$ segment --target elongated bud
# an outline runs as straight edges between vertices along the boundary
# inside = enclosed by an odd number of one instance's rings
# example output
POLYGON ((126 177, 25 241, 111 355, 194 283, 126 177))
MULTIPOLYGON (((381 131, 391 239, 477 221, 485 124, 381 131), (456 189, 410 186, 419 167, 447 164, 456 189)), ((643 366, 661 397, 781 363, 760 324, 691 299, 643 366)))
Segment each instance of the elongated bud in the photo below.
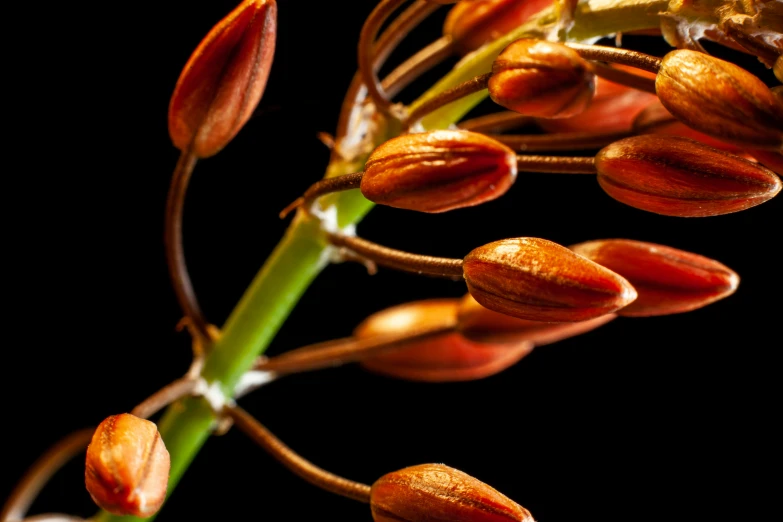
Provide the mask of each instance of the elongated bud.
POLYGON ((398 136, 382 144, 374 150, 366 163, 360 189, 363 195, 373 202, 399 208, 433 213, 477 205, 494 199, 504 194, 516 179, 516 156, 513 150, 498 141, 478 133, 458 130, 437 130, 428 132, 398 136))
POLYGON ((562 44, 532 39, 522 39, 514 41, 502 51, 495 60, 492 67, 492 75, 488 83, 489 94, 493 101, 510 110, 529 116, 548 118, 566 118, 584 111, 589 104, 595 90, 595 76, 589 63, 574 50, 562 44))
POLYGON ((177 148, 184 150, 191 146, 196 157, 206 157, 216 154, 236 135, 253 113, 264 91, 272 63, 275 46, 277 9, 275 0, 244 0, 241 4, 215 26, 200 43, 186 64, 178 80, 170 103, 168 120, 171 139, 177 148))
POLYGON ((457 317, 457 329, 463 337, 481 343, 530 342, 537 346, 541 346, 553 343, 588 332, 597 328, 616 318, 616 314, 606 314, 589 320, 577 322, 558 323, 526 320, 513 317, 487 309, 476 301, 470 294, 466 294, 460 302, 457 317))
POLYGON ((451 37, 457 52, 462 55, 469 53, 511 31, 521 25, 537 12, 551 4, 553 0, 464 0, 459 2, 449 11, 444 24, 443 33, 451 37))
POLYGON ((659 214, 684 217, 699 217, 725 214, 742 210, 758 205, 774 197, 781 189, 780 179, 771 171, 755 163, 686 138, 650 135, 644 135, 619 140, 599 151, 595 159, 599 184, 611 197, 630 206, 659 214))
POLYGON ((441 464, 424 464, 405 468, 385 475, 372 484, 370 505, 375 522, 427 522, 442 521, 465 522, 533 522, 532 516, 526 509, 488 485, 461 471, 441 464))
POLYGON ((537 238, 513 238, 494 242, 473 250, 465 257, 463 266, 465 279, 470 293, 482 306, 500 313, 534 321, 567 322, 583 321, 616 311, 632 302, 636 297, 636 292, 629 282, 617 274, 553 242, 537 238))
POLYGON ((170 465, 170 458, 155 424, 130 414, 121 414, 108 417, 97 428, 87 449, 86 458, 85 480, 87 489, 95 503, 104 510, 117 515, 132 515, 140 517, 149 517, 157 512, 165 501, 170 465))
POLYGON ((783 154, 778 152, 766 150, 750 150, 752 156, 760 163, 780 176, 783 176, 783 154))
MULTIPOLYGON (((453 331, 425 339, 408 342, 401 348, 365 359, 360 363, 365 369, 390 377, 414 381, 435 382, 451 382, 473 380, 491 376, 509 367, 531 352, 534 346, 527 339, 519 339, 501 344, 479 343, 471 341, 453 331)), ((367 338, 377 336, 395 336, 409 332, 451 327, 455 325, 458 299, 434 299, 409 303, 390 308, 372 315, 363 321, 354 331, 356 338, 367 338)))
POLYGON ((760 79, 738 66, 703 53, 689 50, 675 50, 664 56, 656 81, 656 90, 662 104, 676 117, 691 127, 719 139, 742 145, 764 148, 783 149, 783 104, 760 79))
POLYGON ((774 64, 773 69, 774 74, 779 81, 783 83, 783 53, 777 57, 777 58, 774 64))
POLYGON ((638 298, 628 306, 618 311, 619 316, 657 316, 685 312, 700 308, 732 294, 739 284, 739 277, 735 272, 719 262, 699 255, 662 245, 623 239, 609 239, 585 242, 572 246, 572 250, 620 274, 630 281, 638 293, 638 298))

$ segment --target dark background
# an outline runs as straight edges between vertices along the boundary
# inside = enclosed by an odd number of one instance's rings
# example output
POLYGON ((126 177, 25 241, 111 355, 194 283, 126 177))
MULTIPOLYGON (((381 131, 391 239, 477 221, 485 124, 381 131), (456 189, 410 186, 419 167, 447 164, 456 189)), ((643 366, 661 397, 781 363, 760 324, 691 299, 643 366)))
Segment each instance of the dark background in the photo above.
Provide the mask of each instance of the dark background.
MULTIPOLYGON (((527 507, 539 521, 770 519, 775 495, 770 481, 780 470, 780 389, 777 333, 781 288, 777 250, 783 205, 781 198, 738 214, 702 219, 676 219, 635 210, 609 199, 590 176, 522 175, 507 196, 478 208, 431 216, 378 207, 361 225, 360 234, 385 244, 422 253, 460 257, 478 245, 506 237, 535 235, 566 245, 596 238, 623 237, 666 244, 718 259, 743 276, 738 292, 726 300, 688 314, 646 319, 619 319, 592 333, 537 350, 514 367, 485 381, 440 385, 408 383, 375 376, 351 366, 285 378, 240 402, 300 454, 332 472, 369 484, 388 471, 426 462, 443 462, 478 477, 527 507)), ((4 399, 1 499, 42 451, 65 434, 126 410, 188 368, 189 339, 173 329, 180 316, 168 279, 162 248, 162 219, 168 180, 178 155, 167 136, 166 107, 179 72, 199 39, 235 5, 235 1, 103 3, 93 10, 73 3, 25 7, 6 16, 21 33, 6 49, 5 209, 6 311, 2 391, 4 399)), ((267 89, 255 116, 223 153, 198 164, 187 201, 185 243, 194 283, 208 317, 220 325, 286 228, 276 213, 322 175, 329 152, 315 137, 318 131, 334 132, 341 99, 356 66, 355 43, 371 2, 280 2, 278 50, 267 89)), ((157 520, 256 518, 266 520, 371 520, 367 506, 323 492, 297 478, 236 431, 208 441, 157 520)), ((360 266, 345 264, 328 267, 303 297, 267 353, 346 335, 368 314, 403 301, 464 294, 464 285, 383 270, 370 278, 360 266)), ((87 516, 95 511, 83 486, 83 462, 74 462, 57 475, 30 512, 61 511, 87 516)), ((397 60, 438 36, 444 8, 394 55, 397 60)), ((767 81, 773 76, 749 59, 732 53, 767 81)), ((648 46, 648 40, 629 38, 627 45, 648 46)), ((419 84, 402 95, 408 101, 422 88, 419 84)), ((667 48, 656 40, 648 49, 661 53, 667 48)))

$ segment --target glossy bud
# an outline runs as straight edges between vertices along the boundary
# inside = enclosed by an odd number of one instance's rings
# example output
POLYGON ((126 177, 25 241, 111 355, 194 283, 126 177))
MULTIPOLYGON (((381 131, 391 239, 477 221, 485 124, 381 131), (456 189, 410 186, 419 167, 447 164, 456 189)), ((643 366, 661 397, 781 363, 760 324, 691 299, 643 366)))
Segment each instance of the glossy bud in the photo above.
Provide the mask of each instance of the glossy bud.
POLYGON ((494 199, 504 194, 516 179, 516 156, 513 150, 501 143, 482 134, 461 130, 437 130, 421 133, 407 134, 393 138, 382 144, 373 151, 365 165, 365 169, 360 188, 363 195, 373 202, 393 207, 433 213, 477 205, 494 199))
POLYGON ((751 150, 750 152, 757 161, 780 176, 783 176, 783 153, 766 150, 751 150))
POLYGON ((423 464, 406 468, 384 475, 372 485, 370 503, 374 522, 431 522, 440 521, 463 522, 533 522, 532 516, 526 509, 488 485, 459 470, 440 464, 423 464))
POLYGON ((277 8, 275 0, 245 0, 211 30, 194 51, 179 77, 170 103, 168 119, 170 136, 175 146, 183 151, 192 145, 192 151, 198 157, 207 157, 216 154, 236 135, 253 113, 264 91, 272 63, 275 48, 277 8))
POLYGON ((86 458, 85 481, 87 489, 95 503, 104 510, 117 515, 131 515, 141 517, 149 517, 157 512, 165 501, 170 465, 170 458, 155 424, 130 414, 121 414, 108 417, 98 426, 87 449, 86 458))
MULTIPOLYGON (((458 333, 451 331, 432 337, 408 342, 403 347, 362 360, 361 365, 368 370, 390 377, 414 381, 435 382, 449 382, 473 380, 491 376, 509 367, 531 352, 534 346, 527 339, 519 339, 501 344, 478 343, 468 340, 458 333)), ((451 327, 455 325, 458 299, 433 299, 403 304, 375 313, 363 321, 354 331, 356 338, 367 338, 377 336, 395 336, 409 332, 451 327)))
POLYGON ((636 293, 630 283, 617 274, 553 242, 537 238, 513 238, 494 242, 473 250, 465 257, 463 267, 465 279, 470 293, 478 303, 491 310, 519 318, 537 321, 566 322, 583 321, 616 311, 632 302, 636 297, 636 293))
POLYGON ((595 76, 589 63, 574 50, 560 43, 531 39, 522 39, 514 41, 504 49, 493 62, 492 75, 488 83, 489 94, 493 101, 508 109, 524 115, 547 118, 564 118, 573 116, 585 110, 590 103, 595 90, 595 76))
POLYGON ((774 74, 779 81, 783 84, 783 53, 777 57, 777 58, 774 64, 773 69, 774 74))
POLYGON ((623 239, 610 239, 585 242, 570 247, 573 251, 620 274, 631 282, 638 293, 638 299, 617 313, 623 316, 653 316, 687 312, 704 306, 732 294, 739 284, 739 277, 735 272, 717 261, 695 254, 662 245, 623 239))
POLYGON ((553 0, 461 0, 449 12, 444 23, 443 34, 451 37, 454 46, 460 55, 469 53, 517 28, 530 18, 534 14, 551 4, 553 0))
POLYGON ((603 325, 616 318, 616 314, 606 314, 586 321, 561 323, 526 320, 513 317, 487 309, 476 301, 470 294, 466 294, 460 302, 457 314, 457 329, 464 338, 477 342, 486 343, 530 342, 535 346, 541 346, 553 343, 591 331, 603 325))
POLYGON ((738 144, 761 148, 783 149, 783 104, 760 79, 738 66, 703 53, 689 50, 675 50, 664 56, 656 81, 656 90, 662 104, 676 117, 691 127, 719 139, 738 144))
POLYGON ((781 189, 780 179, 771 171, 755 163, 686 138, 650 135, 629 137, 613 143, 597 153, 595 160, 599 184, 611 197, 630 206, 659 214, 684 217, 703 217, 730 213, 753 207, 774 197, 781 189))

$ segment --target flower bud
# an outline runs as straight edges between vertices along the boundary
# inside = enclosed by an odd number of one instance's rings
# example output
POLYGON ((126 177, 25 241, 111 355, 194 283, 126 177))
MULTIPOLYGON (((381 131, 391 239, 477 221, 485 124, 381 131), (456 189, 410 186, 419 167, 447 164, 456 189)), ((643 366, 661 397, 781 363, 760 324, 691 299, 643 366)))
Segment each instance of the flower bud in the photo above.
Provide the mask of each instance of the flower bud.
POLYGON ((774 74, 779 81, 783 83, 783 53, 777 57, 777 58, 774 64, 773 69, 774 74))
POLYGON ((530 342, 535 346, 541 346, 553 343, 588 332, 616 318, 616 314, 606 314, 586 321, 559 323, 525 320, 510 316, 490 310, 479 304, 470 294, 466 294, 460 302, 457 317, 457 329, 464 338, 477 342, 486 343, 530 342))
POLYGON ((659 214, 684 217, 699 217, 725 214, 753 207, 774 197, 781 190, 781 182, 774 173, 755 163, 686 138, 650 135, 642 135, 623 139, 609 145, 597 153, 595 160, 599 184, 611 197, 630 206, 659 214))
POLYGON ((584 111, 591 101, 595 87, 595 76, 589 63, 580 56, 577 52, 563 44, 532 39, 521 39, 513 42, 504 49, 495 60, 492 67, 492 75, 488 83, 489 94, 493 101, 506 108, 524 115, 547 118, 563 118, 572 116, 584 111))
POLYGON ((656 82, 656 90, 662 104, 676 117, 691 127, 719 139, 742 145, 764 148, 783 149, 783 104, 760 79, 738 66, 703 53, 682 49, 670 52, 663 58, 656 82))
POLYGON ((272 63, 275 45, 277 8, 275 0, 245 0, 215 26, 200 43, 186 64, 178 80, 170 103, 168 119, 170 136, 175 146, 181 150, 191 147, 196 157, 206 157, 216 154, 236 135, 253 113, 263 93, 272 63))
POLYGON ((532 516, 526 509, 488 485, 459 470, 440 464, 423 464, 406 468, 384 475, 372 485, 370 503, 374 522, 427 522, 442 521, 465 522, 533 522, 532 516))
POLYGON ((752 157, 758 161, 758 162, 779 175, 779 176, 783 176, 783 154, 778 152, 766 150, 751 150, 752 157))
MULTIPOLYGON (((449 382, 473 380, 491 376, 509 367, 531 352, 534 346, 531 342, 521 339, 501 344, 478 343, 466 339, 458 333, 452 331, 424 339, 410 341, 400 348, 365 359, 360 364, 366 369, 390 377, 415 381, 434 382, 449 382)), ((433 299, 408 303, 390 308, 372 315, 363 321, 354 331, 355 338, 367 338, 378 336, 395 336, 409 332, 451 327, 455 324, 458 299, 433 299)))
POLYGON ((373 202, 399 208, 433 213, 477 205, 494 199, 505 193, 516 179, 516 156, 513 150, 498 141, 478 133, 461 130, 437 130, 422 133, 402 135, 387 141, 374 150, 366 163, 360 189, 363 195, 373 202))
POLYGON ((460 55, 465 55, 517 28, 525 22, 534 14, 551 4, 553 0, 464 0, 459 2, 449 11, 444 24, 443 33, 451 37, 454 46, 460 55))
POLYGON ((513 238, 494 242, 475 249, 466 256, 463 264, 464 276, 470 293, 478 303, 491 310, 519 318, 537 321, 566 322, 583 321, 616 311, 632 302, 636 297, 636 293, 630 283, 617 274, 553 242, 537 238, 513 238))
POLYGON ((570 247, 573 251, 620 274, 631 282, 638 293, 638 299, 617 313, 623 316, 653 316, 687 312, 704 306, 732 294, 739 284, 739 277, 735 272, 717 261, 695 254, 662 245, 622 239, 610 239, 585 242, 570 247))
POLYGON ((131 515, 148 518, 159 510, 165 499, 169 474, 170 458, 155 424, 130 414, 121 414, 108 417, 98 426, 87 449, 86 458, 85 480, 87 489, 95 503, 104 510, 119 515, 131 515))

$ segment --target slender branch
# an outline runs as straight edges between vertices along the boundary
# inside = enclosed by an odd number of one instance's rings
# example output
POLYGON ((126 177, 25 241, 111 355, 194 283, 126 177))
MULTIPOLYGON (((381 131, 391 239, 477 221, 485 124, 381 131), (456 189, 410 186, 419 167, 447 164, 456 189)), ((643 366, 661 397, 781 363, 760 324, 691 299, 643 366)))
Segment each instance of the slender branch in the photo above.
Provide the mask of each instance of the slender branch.
POLYGON ((71 433, 59 441, 43 454, 29 469, 16 486, 7 500, 0 514, 0 521, 5 522, 14 522, 21 521, 37 496, 49 480, 65 463, 85 449, 90 441, 95 430, 94 428, 88 428, 71 433))
POLYGON ((365 484, 349 480, 331 473, 316 466, 299 455, 292 450, 253 417, 243 409, 237 406, 225 406, 223 412, 232 419, 237 427, 249 436, 272 456, 294 473, 313 485, 333 493, 365 503, 370 503, 370 486, 365 484))
POLYGON ((517 155, 517 170, 521 172, 557 173, 570 174, 596 174, 594 157, 570 157, 548 156, 537 156, 517 155))
POLYGON ((177 299, 183 312, 189 319, 195 333, 206 340, 210 340, 208 324, 199 306, 186 265, 182 240, 182 216, 186 191, 197 159, 190 150, 183 150, 173 173, 166 206, 164 240, 167 263, 177 299))
POLYGON ((382 246, 377 244, 357 237, 331 233, 327 238, 333 245, 344 247, 361 257, 365 257, 379 265, 414 273, 459 280, 463 278, 462 259, 445 258, 420 255, 406 252, 382 246))
POLYGON ((186 376, 172 382, 156 392, 136 406, 130 413, 141 418, 149 418, 163 408, 177 400, 192 393, 196 386, 197 380, 190 376, 186 376))
POLYGON ((529 152, 590 150, 604 147, 613 142, 631 135, 631 131, 591 132, 569 132, 546 134, 516 135, 485 133, 490 137, 499 141, 516 150, 529 152))
POLYGON ((409 113, 404 122, 404 126, 409 128, 414 124, 427 115, 446 105, 487 88, 488 82, 493 73, 487 73, 473 78, 443 92, 437 96, 429 99, 414 110, 409 113))
POLYGON ((564 44, 576 51, 585 59, 626 65, 644 70, 653 73, 657 73, 660 67, 661 59, 644 53, 620 48, 574 43, 568 43, 564 44))
POLYGON ((440 63, 445 59, 453 54, 454 49, 451 36, 445 35, 420 50, 394 69, 391 73, 384 78, 381 84, 389 99, 393 98, 403 89, 422 74, 440 63))
POLYGON ((503 111, 462 121, 458 125, 459 128, 478 132, 493 132, 500 133, 512 129, 521 127, 536 120, 534 118, 511 111, 503 111))
POLYGON ((306 211, 310 210, 317 199, 322 196, 331 193, 359 188, 363 177, 364 172, 357 172, 336 177, 323 179, 311 185, 300 199, 300 204, 306 211))
POLYGON ((655 83, 655 78, 651 78, 639 75, 600 63, 593 63, 595 74, 609 81, 639 90, 645 92, 656 94, 655 83))

